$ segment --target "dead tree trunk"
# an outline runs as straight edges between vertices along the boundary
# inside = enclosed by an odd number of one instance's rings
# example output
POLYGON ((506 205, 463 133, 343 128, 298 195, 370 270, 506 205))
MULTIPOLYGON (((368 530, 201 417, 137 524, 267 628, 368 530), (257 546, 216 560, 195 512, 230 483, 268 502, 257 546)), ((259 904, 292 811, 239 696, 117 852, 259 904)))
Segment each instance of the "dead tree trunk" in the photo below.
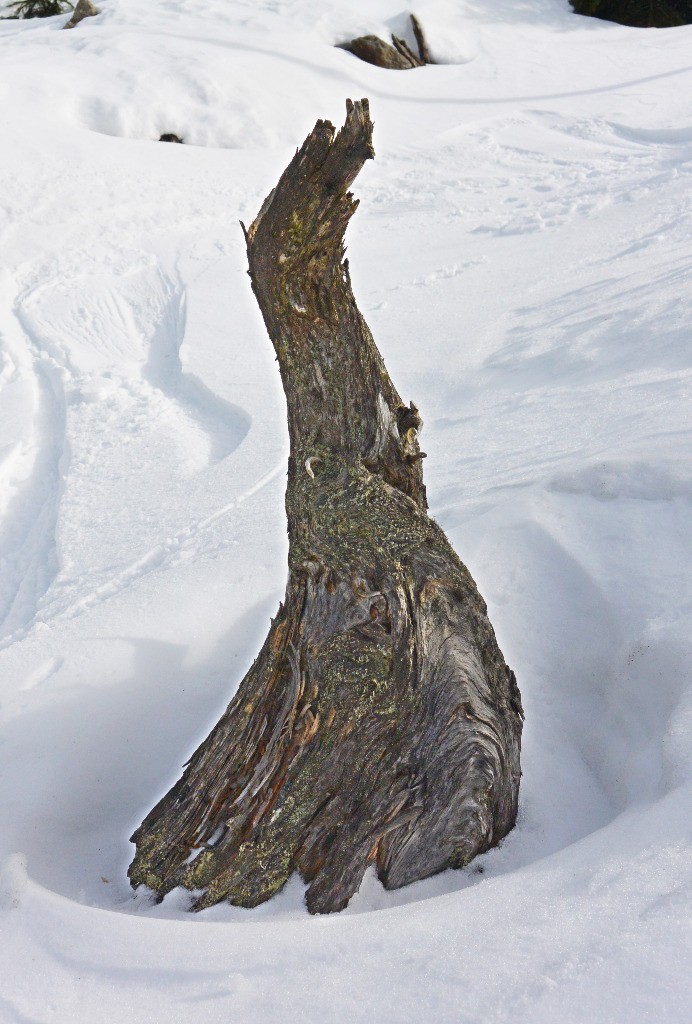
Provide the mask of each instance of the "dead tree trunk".
POLYGON ((336 135, 332 124, 319 120, 246 233, 252 285, 277 354, 288 406, 290 450, 286 503, 290 545, 287 593, 260 653, 221 720, 192 757, 181 779, 150 813, 132 838, 138 847, 129 874, 133 887, 144 883, 161 897, 178 885, 195 891, 194 910, 222 900, 252 908, 278 892, 295 870, 308 882, 307 903, 311 912, 337 911, 346 905, 372 862, 386 888, 395 888, 466 862, 504 837, 516 820, 522 709, 514 675, 505 663, 475 584, 438 526, 427 516, 418 433, 422 424, 415 405, 404 406, 354 300, 342 240, 357 203, 347 190, 372 152, 368 102, 348 103, 346 124, 336 135))

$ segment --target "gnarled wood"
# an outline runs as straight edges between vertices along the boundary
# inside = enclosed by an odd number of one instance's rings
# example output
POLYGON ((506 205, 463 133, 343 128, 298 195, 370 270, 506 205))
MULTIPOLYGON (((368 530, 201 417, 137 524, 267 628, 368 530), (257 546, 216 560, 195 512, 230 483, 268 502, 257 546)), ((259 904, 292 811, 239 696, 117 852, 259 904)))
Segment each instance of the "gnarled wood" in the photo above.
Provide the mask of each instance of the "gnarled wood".
POLYGON ((506 836, 516 818, 522 709, 514 675, 504 662, 477 588, 440 529, 427 515, 419 446, 420 414, 399 397, 353 297, 343 246, 344 231, 357 205, 348 190, 372 150, 368 102, 347 104, 347 121, 337 135, 330 123, 319 121, 270 194, 246 235, 252 285, 276 352, 287 400, 290 448, 286 502, 290 548, 287 593, 260 653, 220 722, 191 758, 182 778, 151 812, 132 838, 138 849, 129 873, 132 885, 146 884, 161 897, 179 884, 195 891, 195 910, 223 900, 251 908, 275 894, 295 870, 308 882, 307 903, 312 913, 343 909, 372 862, 385 886, 391 889, 468 861, 506 836))

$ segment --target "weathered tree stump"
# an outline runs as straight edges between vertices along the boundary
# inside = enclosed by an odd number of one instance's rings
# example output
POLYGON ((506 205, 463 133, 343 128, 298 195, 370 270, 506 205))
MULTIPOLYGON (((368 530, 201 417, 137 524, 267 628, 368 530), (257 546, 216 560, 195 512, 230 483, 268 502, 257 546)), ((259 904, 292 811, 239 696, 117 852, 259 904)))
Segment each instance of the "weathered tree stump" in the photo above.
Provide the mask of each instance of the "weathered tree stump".
POLYGON ((132 838, 138 847, 129 874, 133 887, 144 883, 161 898, 177 885, 195 891, 194 910, 222 901, 252 908, 276 894, 296 870, 308 884, 307 903, 310 912, 337 911, 346 905, 372 863, 386 888, 395 888, 467 862, 505 837, 516 819, 522 710, 514 673, 506 666, 476 586, 439 527, 427 515, 418 434, 422 423, 415 405, 403 405, 355 302, 342 237, 357 204, 348 190, 365 161, 373 156, 368 101, 348 102, 346 123, 337 135, 331 123, 319 121, 264 203, 246 235, 252 285, 276 352, 287 400, 290 443, 286 502, 290 548, 287 592, 260 653, 221 720, 192 757, 181 779, 150 813, 132 838))

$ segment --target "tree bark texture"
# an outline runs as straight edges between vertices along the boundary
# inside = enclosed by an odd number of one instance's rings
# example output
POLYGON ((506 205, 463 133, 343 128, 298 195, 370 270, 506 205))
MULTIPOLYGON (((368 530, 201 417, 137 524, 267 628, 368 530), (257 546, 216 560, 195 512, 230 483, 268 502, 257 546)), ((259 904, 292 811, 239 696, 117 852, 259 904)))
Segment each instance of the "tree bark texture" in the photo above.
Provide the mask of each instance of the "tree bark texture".
POLYGON ((286 501, 289 539, 289 577, 285 596, 262 649, 221 720, 191 758, 182 778, 151 812, 132 837, 138 848, 129 872, 132 885, 146 884, 161 898, 177 885, 194 891, 194 910, 222 901, 252 908, 276 894, 296 870, 308 884, 306 899, 310 912, 333 912, 345 907, 372 863, 386 888, 396 888, 450 867, 460 867, 501 840, 515 823, 520 772, 519 757, 523 713, 515 677, 504 661, 477 587, 439 527, 428 517, 419 444, 420 414, 398 396, 353 296, 343 244, 344 231, 358 204, 347 190, 373 151, 368 101, 348 102, 346 123, 337 135, 331 123, 319 121, 264 203, 246 236, 252 285, 277 356, 288 407, 290 447, 286 501))

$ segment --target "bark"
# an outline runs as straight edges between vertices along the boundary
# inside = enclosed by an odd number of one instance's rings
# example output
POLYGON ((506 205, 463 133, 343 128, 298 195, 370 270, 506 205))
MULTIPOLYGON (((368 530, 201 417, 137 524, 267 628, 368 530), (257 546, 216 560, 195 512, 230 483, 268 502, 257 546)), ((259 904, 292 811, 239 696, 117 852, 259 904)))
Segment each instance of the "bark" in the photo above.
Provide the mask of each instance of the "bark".
POLYGON ((392 43, 395 48, 403 58, 409 61, 412 67, 418 67, 423 66, 425 62, 422 60, 415 54, 404 40, 392 34, 392 43))
POLYGON ((289 539, 289 577, 285 596, 262 649, 221 720, 192 757, 181 779, 150 813, 133 837, 138 849, 129 873, 132 885, 146 884, 161 897, 179 884, 195 891, 194 910, 225 900, 252 908, 278 892, 295 870, 309 883, 306 898, 310 912, 337 911, 346 905, 372 863, 386 888, 395 888, 451 867, 460 867, 507 835, 516 818, 522 709, 514 675, 506 665, 474 581, 427 510, 418 435, 422 423, 416 406, 402 403, 353 297, 343 245, 344 231, 358 204, 347 190, 373 151, 368 102, 348 103, 346 124, 336 135, 331 123, 319 121, 265 202, 246 235, 252 285, 277 356, 288 407, 290 447, 286 501, 289 539))
POLYGON ((432 64, 434 63, 421 25, 416 16, 411 13, 410 20, 414 35, 418 46, 420 59, 423 64, 432 64))

